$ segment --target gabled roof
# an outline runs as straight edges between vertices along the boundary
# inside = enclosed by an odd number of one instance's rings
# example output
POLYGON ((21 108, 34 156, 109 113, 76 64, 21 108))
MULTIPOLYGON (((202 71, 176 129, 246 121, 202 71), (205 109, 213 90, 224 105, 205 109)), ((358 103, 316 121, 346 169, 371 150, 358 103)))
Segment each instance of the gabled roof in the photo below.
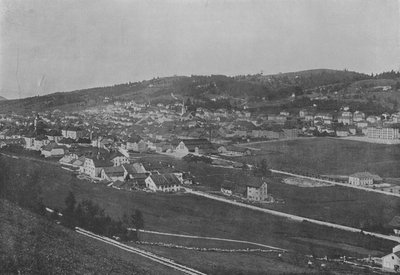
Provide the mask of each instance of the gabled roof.
POLYGON ((173 174, 154 174, 149 176, 153 181, 157 187, 161 186, 180 185, 180 182, 177 177, 173 174))
POLYGON ((46 151, 50 151, 54 149, 64 149, 64 147, 59 145, 55 142, 53 142, 55 141, 51 142, 48 144, 42 147, 42 150, 46 151))
POLYGON ((113 166, 111 167, 104 167, 103 169, 106 175, 109 176, 119 177, 120 176, 124 176, 125 171, 123 167, 119 166, 113 166))
POLYGON ((371 178, 376 181, 379 181, 383 179, 380 176, 372 174, 368 172, 358 172, 356 173, 355 173, 349 176, 352 177, 358 178, 362 179, 371 178))

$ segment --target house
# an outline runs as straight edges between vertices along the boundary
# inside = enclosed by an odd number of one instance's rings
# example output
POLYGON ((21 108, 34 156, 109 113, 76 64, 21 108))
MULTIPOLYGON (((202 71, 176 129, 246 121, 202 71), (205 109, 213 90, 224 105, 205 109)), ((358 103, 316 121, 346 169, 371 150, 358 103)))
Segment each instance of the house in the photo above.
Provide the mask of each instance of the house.
POLYGON ((114 181, 119 181, 123 182, 125 180, 127 173, 123 166, 113 166, 111 167, 106 167, 102 168, 100 178, 103 180, 114 181))
POLYGON ((63 137, 60 131, 58 131, 53 129, 51 130, 50 131, 46 133, 47 138, 51 141, 54 141, 58 143, 63 137))
POLYGON ((86 157, 83 166, 83 173, 93 178, 100 178, 102 169, 106 167, 112 167, 113 163, 109 160, 105 158, 98 155, 99 156, 90 158, 86 157))
POLYGON ((345 116, 343 115, 338 117, 338 122, 343 124, 344 125, 351 125, 353 122, 353 120, 351 116, 345 116))
POLYGON ((44 155, 45 158, 49 157, 53 157, 62 156, 65 154, 65 150, 63 146, 59 145, 54 141, 51 141, 50 143, 46 145, 41 148, 41 154, 44 155))
POLYGON ((262 180, 263 179, 257 178, 253 178, 253 180, 246 183, 246 198, 253 201, 263 201, 267 199, 268 198, 267 187, 267 183, 262 180))
POLYGON ((336 136, 339 137, 346 137, 350 134, 349 133, 348 129, 337 129, 336 132, 336 136))
POLYGON ((386 127, 368 127, 367 130, 367 136, 368 138, 379 139, 384 139, 388 140, 399 139, 400 137, 399 129, 398 128, 386 127))
POLYGON ((398 272, 400 268, 400 245, 397 245, 392 249, 392 253, 389 254, 383 257, 382 258, 382 269, 384 270, 388 270, 398 272))
POLYGON ((25 145, 25 149, 32 150, 35 148, 35 144, 34 143, 35 137, 31 136, 30 136, 26 135, 28 136, 23 136, 24 141, 25 145))
POLYGON ((400 236, 400 216, 397 216, 393 217, 391 221, 388 223, 388 227, 392 229, 394 231, 395 235, 400 236))
POLYGON ((359 111, 355 111, 353 114, 353 121, 357 122, 361 121, 365 119, 365 114, 363 112, 359 111))
POLYGON ((70 138, 74 140, 78 138, 83 137, 83 130, 79 129, 81 128, 72 127, 68 127, 61 130, 62 136, 66 138, 70 138))
POLYGON ((216 151, 211 143, 206 139, 184 139, 180 140, 175 148, 175 152, 180 153, 178 154, 186 155, 190 153, 201 154, 209 154, 216 153, 216 151))
POLYGON ((126 149, 129 151, 139 152, 143 152, 147 151, 147 144, 141 137, 137 135, 133 135, 127 140, 126 145, 126 149))
POLYGON ((252 153, 252 151, 250 149, 243 147, 230 146, 226 145, 222 145, 217 148, 218 153, 223 155, 232 156, 238 156, 251 155, 252 153))
POLYGON ((34 140, 34 146, 33 150, 40 151, 41 148, 46 145, 50 143, 50 142, 46 136, 37 136, 34 140))
POLYGON ((152 174, 145 179, 146 187, 151 190, 154 191, 171 192, 175 192, 180 190, 180 182, 178 178, 173 174, 152 174))
POLYGON ((368 172, 357 172, 359 173, 355 173, 349 176, 349 184, 360 186, 371 185, 377 182, 383 181, 382 180, 382 178, 377 175, 374 175, 368 172))
POLYGON ((224 181, 221 186, 221 192, 226 195, 230 196, 233 195, 234 187, 234 183, 230 181, 224 180, 224 181))
POLYGON ((109 158, 115 167, 116 166, 120 166, 124 164, 128 164, 129 163, 129 159, 121 153, 117 151, 116 153, 115 151, 111 153, 109 158))
POLYGON ((78 159, 78 155, 73 153, 69 153, 71 154, 65 154, 59 161, 61 164, 72 165, 72 162, 78 159))

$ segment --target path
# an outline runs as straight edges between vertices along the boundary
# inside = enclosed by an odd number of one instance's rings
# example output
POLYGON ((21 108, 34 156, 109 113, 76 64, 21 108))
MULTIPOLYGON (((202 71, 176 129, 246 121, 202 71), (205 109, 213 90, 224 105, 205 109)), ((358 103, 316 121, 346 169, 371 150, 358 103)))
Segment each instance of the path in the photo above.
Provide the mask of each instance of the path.
MULTIPOLYGON (((161 232, 155 231, 145 230, 141 229, 140 232, 144 232, 145 233, 161 235, 178 237, 187 238, 200 239, 213 240, 231 242, 249 244, 262 247, 264 248, 273 249, 285 252, 288 250, 282 248, 271 246, 253 242, 231 239, 219 238, 213 237, 209 237, 190 235, 178 234, 161 232)), ((132 228, 128 228, 128 230, 132 230, 136 231, 136 229, 132 228)))
POLYGON ((83 235, 102 242, 116 247, 121 249, 141 256, 164 265, 183 272, 183 273, 193 275, 206 275, 206 274, 196 270, 180 264, 174 262, 174 261, 167 258, 161 257, 147 251, 132 247, 116 241, 112 239, 98 235, 86 230, 77 227, 76 232, 83 235))

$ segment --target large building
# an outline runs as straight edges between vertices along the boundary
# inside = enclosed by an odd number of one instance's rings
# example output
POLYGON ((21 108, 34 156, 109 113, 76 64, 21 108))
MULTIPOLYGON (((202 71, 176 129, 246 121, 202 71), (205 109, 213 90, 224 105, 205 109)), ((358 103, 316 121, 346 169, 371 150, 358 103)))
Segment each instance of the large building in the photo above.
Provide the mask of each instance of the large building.
POLYGON ((378 175, 374 175, 368 172, 359 172, 349 176, 349 184, 360 186, 371 185, 382 180, 378 175))
POLYGON ((400 137, 398 128, 386 127, 368 127, 367 130, 367 136, 368 138, 377 139, 389 139, 387 140, 399 139, 400 137))

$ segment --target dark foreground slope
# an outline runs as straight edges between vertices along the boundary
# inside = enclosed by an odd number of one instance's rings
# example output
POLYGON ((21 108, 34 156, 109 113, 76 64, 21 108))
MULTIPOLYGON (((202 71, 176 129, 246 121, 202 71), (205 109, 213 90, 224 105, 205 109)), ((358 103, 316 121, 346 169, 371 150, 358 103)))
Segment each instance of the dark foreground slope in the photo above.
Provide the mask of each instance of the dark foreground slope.
POLYGON ((55 224, 44 218, 19 207, 5 200, 0 200, 0 274, 174 274, 175 271, 135 255, 96 241, 90 240, 72 231, 55 224))

